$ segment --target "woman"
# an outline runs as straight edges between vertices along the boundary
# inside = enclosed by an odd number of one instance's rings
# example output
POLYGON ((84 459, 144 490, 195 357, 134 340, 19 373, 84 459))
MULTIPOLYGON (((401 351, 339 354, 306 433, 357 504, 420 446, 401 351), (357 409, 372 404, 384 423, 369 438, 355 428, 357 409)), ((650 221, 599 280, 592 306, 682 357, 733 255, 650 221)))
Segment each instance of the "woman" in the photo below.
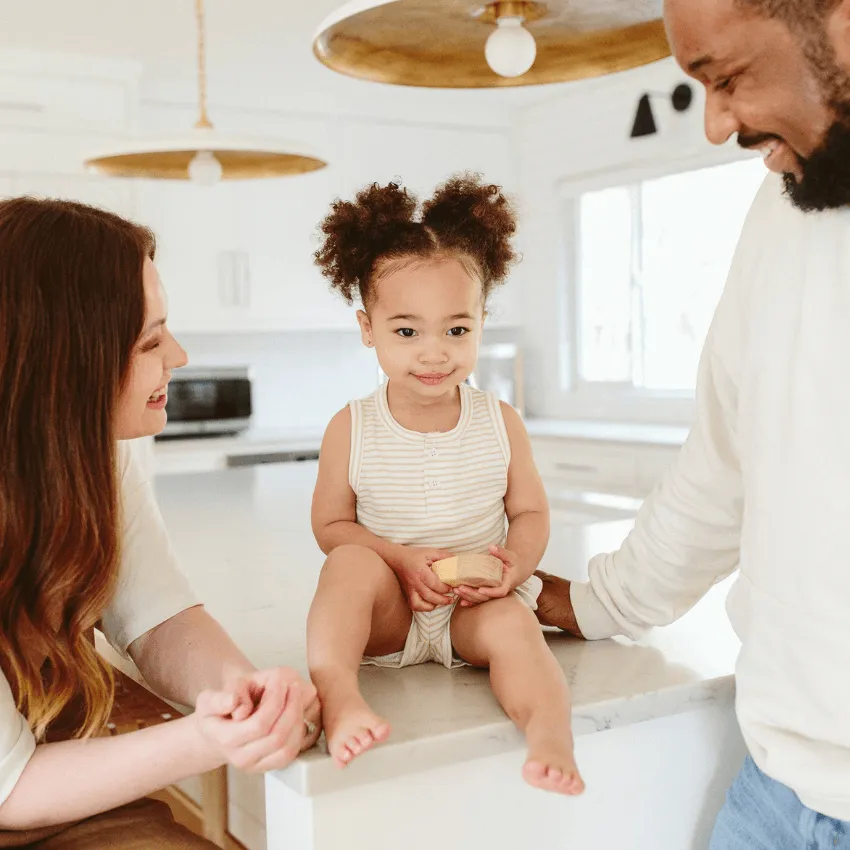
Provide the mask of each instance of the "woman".
POLYGON ((142 798, 160 788, 227 763, 255 772, 284 767, 318 737, 319 709, 313 688, 288 669, 256 671, 214 620, 197 603, 178 570, 149 484, 128 440, 157 433, 164 428, 166 391, 172 369, 186 364, 186 355, 167 328, 165 296, 155 267, 153 234, 112 214, 71 202, 18 198, 0 202, 0 847, 79 848, 209 848, 213 846, 173 823, 165 806, 142 798), (95 652, 91 632, 97 623, 115 649, 130 656, 152 688, 163 697, 196 707, 193 715, 156 727, 116 737, 96 737, 111 713, 112 683, 108 667, 95 652))

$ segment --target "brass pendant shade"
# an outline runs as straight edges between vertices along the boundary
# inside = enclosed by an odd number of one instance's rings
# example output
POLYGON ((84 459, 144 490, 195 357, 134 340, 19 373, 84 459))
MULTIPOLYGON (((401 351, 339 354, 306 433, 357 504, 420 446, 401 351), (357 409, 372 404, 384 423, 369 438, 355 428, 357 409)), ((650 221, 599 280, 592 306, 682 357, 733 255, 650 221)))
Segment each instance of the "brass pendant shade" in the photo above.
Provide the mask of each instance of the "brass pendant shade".
POLYGON ((671 55, 662 20, 662 0, 547 0, 543 2, 477 2, 473 0, 352 0, 327 18, 314 39, 314 54, 330 69, 361 79, 409 86, 440 88, 480 88, 547 84, 597 77, 657 61, 671 55), (502 19, 520 24, 536 41, 536 54, 529 70, 505 77, 493 70, 488 41, 502 19))
POLYGON ((281 177, 307 173, 325 167, 326 163, 301 144, 222 135, 214 129, 207 112, 206 58, 204 0, 195 0, 198 46, 199 115, 195 127, 179 138, 133 141, 119 148, 88 159, 84 164, 96 172, 115 177, 182 180, 191 180, 202 185, 213 185, 220 180, 281 177))
POLYGON ((196 128, 179 138, 131 143, 125 147, 87 160, 85 164, 102 174, 115 177, 179 180, 193 179, 200 183, 222 180, 256 179, 290 176, 307 173, 323 168, 326 164, 323 160, 307 152, 302 146, 275 141, 226 137, 204 132, 204 128, 196 128), (202 177, 194 177, 190 167, 200 154, 211 153, 220 167, 220 174, 207 181, 202 177))

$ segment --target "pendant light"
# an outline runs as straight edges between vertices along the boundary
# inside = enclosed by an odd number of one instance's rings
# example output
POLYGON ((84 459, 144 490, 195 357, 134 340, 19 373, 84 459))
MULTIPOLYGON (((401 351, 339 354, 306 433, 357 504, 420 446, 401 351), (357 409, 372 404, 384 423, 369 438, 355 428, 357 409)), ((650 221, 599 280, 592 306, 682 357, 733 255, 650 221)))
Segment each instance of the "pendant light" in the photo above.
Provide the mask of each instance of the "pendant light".
POLYGON ((85 164, 97 172, 114 177, 190 180, 201 185, 212 186, 220 180, 281 177, 311 172, 325 167, 326 163, 300 144, 221 135, 214 129, 207 112, 207 92, 204 0, 195 0, 198 52, 199 117, 194 129, 180 137, 157 140, 140 140, 127 144, 123 148, 88 159, 85 164))
POLYGON ((662 0, 498 0, 484 4, 477 0, 350 0, 323 21, 314 39, 314 53, 320 61, 335 71, 365 80, 411 86, 442 88, 481 88, 555 83, 604 75, 656 61, 670 55, 662 19, 662 0))

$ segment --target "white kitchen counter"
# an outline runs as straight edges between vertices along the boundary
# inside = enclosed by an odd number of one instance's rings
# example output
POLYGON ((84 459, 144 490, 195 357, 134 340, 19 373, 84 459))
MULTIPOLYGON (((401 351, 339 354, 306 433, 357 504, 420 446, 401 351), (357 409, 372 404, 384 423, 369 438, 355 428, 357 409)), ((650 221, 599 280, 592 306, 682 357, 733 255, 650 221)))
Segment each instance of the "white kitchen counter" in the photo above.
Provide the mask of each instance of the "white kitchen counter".
MULTIPOLYGON (((270 848, 307 848, 429 846, 424 832, 399 840, 398 821, 409 802, 426 797, 431 808, 440 801, 439 830, 454 829, 459 837, 443 846, 458 847, 483 839, 479 802, 509 794, 543 817, 538 838, 552 842, 554 825, 569 816, 578 840, 612 804, 610 796, 631 770, 622 812, 662 806, 662 797, 678 807, 670 840, 641 845, 647 833, 633 824, 608 824, 612 843, 570 843, 570 848, 610 848, 691 847, 681 836, 697 835, 697 811, 717 811, 726 779, 738 764, 741 749, 732 722, 733 667, 738 645, 722 609, 725 587, 719 587, 676 625, 650 634, 637 644, 616 640, 587 644, 553 632, 548 639, 572 686, 578 758, 589 787, 581 801, 566 801, 526 788, 521 781, 522 740, 491 695, 486 672, 468 669, 449 671, 432 664, 401 671, 369 668, 362 672, 364 695, 394 725, 391 740, 340 772, 323 752, 313 751, 287 770, 267 776, 270 848), (452 810, 452 797, 471 781, 475 787, 465 816, 452 810), (388 816, 394 826, 379 830, 375 822, 393 795, 399 818, 388 816), (658 763, 625 767, 644 751, 658 763)), ((309 509, 316 463, 301 463, 159 478, 156 487, 168 528, 187 575, 209 607, 257 666, 291 665, 305 672, 305 620, 323 558, 310 533, 309 509)), ((570 578, 583 579, 589 556, 618 546, 631 526, 631 520, 571 526, 555 519, 552 541, 541 567, 570 578)), ((251 817, 263 815, 256 784, 235 775, 232 792, 251 817)), ((521 828, 508 820, 500 828, 506 836, 521 828)))
POLYGON ((671 426, 639 423, 531 418, 525 421, 530 437, 557 438, 635 445, 669 447, 680 447, 685 441, 690 429, 683 426, 671 426))
POLYGON ((249 430, 239 435, 199 437, 156 440, 153 445, 152 460, 154 470, 157 476, 180 474, 191 472, 210 472, 227 468, 230 458, 283 453, 303 453, 315 455, 320 449, 323 432, 317 429, 264 429, 260 430, 249 430))

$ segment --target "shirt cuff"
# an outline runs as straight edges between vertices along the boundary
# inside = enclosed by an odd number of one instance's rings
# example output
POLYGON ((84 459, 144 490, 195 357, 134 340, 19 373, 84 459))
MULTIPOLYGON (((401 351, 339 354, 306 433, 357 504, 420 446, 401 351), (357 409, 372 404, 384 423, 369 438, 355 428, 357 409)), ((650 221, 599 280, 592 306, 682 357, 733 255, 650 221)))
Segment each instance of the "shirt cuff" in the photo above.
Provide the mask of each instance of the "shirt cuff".
POLYGON ((203 605, 192 595, 187 594, 180 599, 169 599, 168 604, 158 609, 147 609, 143 613, 124 624, 114 636, 105 634, 109 643, 123 656, 129 658, 128 649, 133 642, 148 632, 186 610, 203 605))
POLYGON ((570 596, 573 609, 579 629, 586 640, 597 640, 609 638, 613 636, 623 634, 622 630, 608 612, 600 600, 589 582, 578 582, 572 581, 570 588, 570 596))

